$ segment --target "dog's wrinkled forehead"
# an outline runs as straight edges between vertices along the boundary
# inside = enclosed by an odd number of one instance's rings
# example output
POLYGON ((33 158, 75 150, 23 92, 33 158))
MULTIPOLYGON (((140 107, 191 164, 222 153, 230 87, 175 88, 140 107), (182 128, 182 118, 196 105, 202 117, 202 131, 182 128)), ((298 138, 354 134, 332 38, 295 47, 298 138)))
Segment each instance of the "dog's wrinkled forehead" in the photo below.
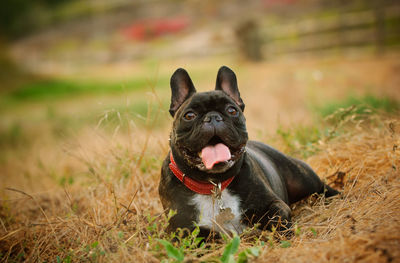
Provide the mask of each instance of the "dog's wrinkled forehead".
POLYGON ((197 93, 193 95, 190 101, 186 106, 185 108, 190 108, 200 112, 207 112, 209 111, 218 109, 223 108, 228 104, 236 105, 236 104, 225 92, 221 91, 210 91, 206 92, 203 92, 197 93))

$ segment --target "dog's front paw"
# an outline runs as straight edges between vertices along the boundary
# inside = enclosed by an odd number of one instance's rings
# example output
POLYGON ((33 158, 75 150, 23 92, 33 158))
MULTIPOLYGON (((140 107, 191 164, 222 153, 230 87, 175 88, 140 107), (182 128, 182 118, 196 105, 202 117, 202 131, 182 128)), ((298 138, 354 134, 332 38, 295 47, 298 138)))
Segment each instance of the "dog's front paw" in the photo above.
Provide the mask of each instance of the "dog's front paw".
POLYGON ((266 229, 270 230, 274 228, 280 232, 282 232, 286 231, 291 228, 292 225, 291 220, 291 211, 289 206, 281 200, 277 200, 273 202, 272 202, 268 210, 267 215, 265 222, 264 229, 266 229))

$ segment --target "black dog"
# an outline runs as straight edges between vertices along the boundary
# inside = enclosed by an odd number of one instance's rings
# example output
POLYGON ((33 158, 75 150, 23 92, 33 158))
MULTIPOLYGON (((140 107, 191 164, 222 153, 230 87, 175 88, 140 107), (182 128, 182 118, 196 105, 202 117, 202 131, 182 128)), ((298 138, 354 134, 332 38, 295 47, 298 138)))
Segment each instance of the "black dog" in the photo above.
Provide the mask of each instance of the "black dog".
POLYGON ((289 205, 315 193, 323 193, 328 197, 339 193, 335 190, 324 184, 310 167, 302 161, 289 157, 267 145, 254 141, 249 141, 243 111, 245 106, 238 90, 236 77, 233 71, 224 65, 218 72, 215 91, 197 93, 188 73, 183 69, 179 69, 172 75, 170 84, 172 92, 170 112, 174 119, 170 140, 171 151, 163 163, 159 190, 160 198, 165 209, 178 212, 170 219, 169 230, 173 231, 179 228, 193 229, 198 224, 201 236, 206 236, 212 231, 220 232, 233 231, 240 233, 245 227, 258 223, 262 230, 283 221, 283 226, 290 227, 291 212, 289 205))

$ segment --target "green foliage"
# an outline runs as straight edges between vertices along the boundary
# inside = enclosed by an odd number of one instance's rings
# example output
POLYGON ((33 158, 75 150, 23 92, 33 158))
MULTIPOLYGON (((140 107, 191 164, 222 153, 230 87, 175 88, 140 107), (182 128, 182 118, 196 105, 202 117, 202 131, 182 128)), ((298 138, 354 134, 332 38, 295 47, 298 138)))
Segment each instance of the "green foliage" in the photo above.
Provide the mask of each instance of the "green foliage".
POLYGON ((281 126, 277 129, 276 133, 282 141, 286 148, 284 151, 290 154, 295 156, 299 155, 304 158, 305 158, 314 154, 319 150, 316 144, 322 137, 328 133, 328 129, 322 129, 316 125, 312 126, 305 126, 299 125, 299 126, 287 128, 286 129, 281 126))
MULTIPOLYGON (((13 100, 17 101, 50 99, 59 98, 63 98, 68 96, 94 93, 99 94, 118 93, 143 89, 149 86, 148 81, 144 78, 140 79, 134 79, 130 80, 125 83, 105 81, 96 81, 92 80, 86 81, 55 79, 50 79, 38 80, 24 85, 18 89, 11 92, 8 97, 13 100)), ((162 80, 163 85, 166 85, 166 80, 162 80)))
POLYGON ((187 250, 193 250, 199 247, 200 245, 200 247, 204 246, 204 243, 200 244, 203 240, 205 238, 201 237, 198 237, 200 230, 199 226, 196 226, 194 230, 189 234, 191 235, 184 235, 185 230, 179 229, 179 230, 177 238, 178 238, 179 242, 184 249, 187 250))
POLYGON ((74 183, 74 177, 70 175, 63 175, 59 180, 59 184, 62 186, 71 185, 74 183))
MULTIPOLYGON (((198 236, 200 232, 200 229, 197 225, 194 230, 190 233, 185 229, 180 229, 175 233, 173 233, 169 236, 164 239, 155 239, 163 245, 166 250, 168 258, 175 260, 179 262, 184 258, 184 252, 190 252, 191 256, 195 256, 199 253, 198 248, 203 248, 205 243, 201 243, 204 238, 198 236), (174 244, 180 246, 177 248, 168 240, 174 240, 174 244)), ((167 220, 169 221, 172 216, 177 212, 170 210, 169 215, 168 213, 167 220)))
MULTIPOLYGON (((186 261, 190 261, 198 256, 212 251, 212 247, 206 247, 204 242, 202 244, 203 238, 198 237, 200 230, 197 225, 196 228, 190 233, 181 229, 178 230, 177 233, 173 233, 170 237, 162 239, 156 239, 156 241, 164 247, 168 261, 182 262, 186 259, 186 261), (185 257, 186 254, 189 257, 185 257), (174 240, 173 242, 169 240, 174 240)), ((213 258, 213 260, 224 263, 232 263, 236 262, 241 263, 247 262, 259 256, 262 247, 265 243, 261 242, 261 246, 251 246, 239 252, 240 236, 236 235, 231 239, 224 235, 224 239, 227 242, 222 255, 218 258, 213 258)), ((159 248, 155 247, 155 252, 157 252, 159 248)))
MULTIPOLYGON (((89 123, 94 126, 113 132, 117 129, 125 130, 132 127, 139 126, 145 126, 149 128, 156 128, 169 118, 159 118, 162 109, 167 108, 168 101, 167 97, 160 98, 140 92, 139 96, 129 94, 125 95, 134 99, 128 103, 124 102, 120 104, 107 105, 106 108, 98 109, 97 105, 90 104, 88 109, 77 114, 73 114, 54 107, 57 99, 74 99, 78 96, 87 95, 111 94, 122 93, 140 90, 149 90, 154 84, 149 83, 144 79, 134 79, 126 83, 116 82, 81 81, 67 80, 47 80, 31 82, 22 87, 4 93, 0 100, 0 105, 4 112, 13 107, 21 105, 26 102, 35 102, 39 101, 48 106, 47 110, 40 111, 40 115, 35 116, 35 123, 46 122, 50 124, 55 136, 63 135, 89 123)), ((15 125, 7 127, 0 127, 0 134, 4 134, 4 143, 9 144, 20 141, 20 137, 30 130, 21 129, 17 122, 15 125)), ((41 126, 30 126, 35 129, 41 126)), ((161 85, 168 85, 164 83, 161 85)))
POLYGON ((311 227, 310 230, 315 237, 317 236, 317 231, 315 230, 316 229, 311 227))
POLYGON ((301 233, 301 229, 296 223, 295 228, 295 230, 294 231, 296 236, 299 236, 301 233))
POLYGON ((237 262, 239 263, 243 263, 247 262, 251 259, 255 257, 258 257, 260 253, 260 247, 251 247, 249 248, 248 248, 238 254, 238 258, 237 262))
POLYGON ((241 263, 247 262, 252 259, 259 256, 261 248, 260 246, 255 246, 249 247, 245 249, 238 254, 237 254, 239 249, 240 241, 240 237, 236 235, 229 241, 229 242, 225 247, 223 254, 219 260, 223 263, 232 263, 236 262, 241 263), (236 260, 235 257, 236 253, 237 255, 236 260))
POLYGON ((388 113, 393 113, 400 110, 400 103, 388 98, 378 98, 371 95, 367 95, 359 98, 353 97, 349 97, 345 100, 339 102, 325 103, 323 107, 318 108, 318 113, 324 117, 324 121, 320 119, 316 124, 307 126, 301 125, 286 128, 279 126, 276 133, 284 146, 283 151, 291 155, 306 158, 313 155, 319 151, 319 144, 326 142, 338 136, 344 132, 346 127, 350 125, 357 125, 366 120, 373 121, 373 117, 380 111, 384 111, 388 113))
POLYGON ((118 3, 109 5, 106 11, 104 4, 100 5, 91 4, 87 1, 67 0, 2 0, 2 5, 0 9, 0 33, 7 38, 12 39, 27 35, 39 29, 54 25, 54 24, 69 21, 78 18, 90 17, 95 14, 116 9, 121 6, 118 3))
POLYGON ((71 256, 69 255, 67 256, 63 259, 59 258, 61 257, 59 256, 56 257, 56 262, 59 263, 68 263, 72 262, 71 256))
POLYGON ((367 110, 371 110, 371 113, 376 110, 380 110, 384 111, 388 113, 392 113, 400 109, 400 103, 388 97, 378 97, 372 94, 368 94, 360 97, 350 96, 340 101, 327 102, 322 105, 324 106, 317 107, 317 110, 321 116, 326 117, 334 113, 341 108, 348 108, 354 105, 357 109, 355 113, 360 114, 364 114, 367 110))
POLYGON ((291 242, 286 240, 282 240, 281 242, 280 240, 280 247, 284 248, 288 248, 291 247, 291 242))
POLYGON ((176 248, 169 242, 165 240, 158 239, 158 243, 159 241, 164 247, 167 253, 167 256, 171 259, 175 260, 178 262, 183 262, 184 258, 183 248, 181 247, 180 249, 176 248))
POLYGON ((236 235, 235 235, 233 239, 227 244, 224 250, 224 252, 221 258, 221 262, 224 263, 230 263, 235 262, 234 256, 238 250, 240 242, 240 237, 236 235))
POLYGON ((269 246, 272 248, 275 246, 274 237, 274 233, 272 233, 268 235, 267 238, 269 246))
POLYGON ((53 8, 62 4, 68 0, 32 0, 28 1, 24 0, 2 0, 2 6, 0 9, 0 33, 10 38, 13 38, 25 34, 30 31, 36 28, 45 22, 41 16, 43 15, 43 12, 51 12, 53 8))
POLYGON ((97 260, 105 255, 105 252, 99 244, 99 242, 97 241, 92 242, 92 243, 85 246, 84 250, 87 254, 92 260, 97 260))

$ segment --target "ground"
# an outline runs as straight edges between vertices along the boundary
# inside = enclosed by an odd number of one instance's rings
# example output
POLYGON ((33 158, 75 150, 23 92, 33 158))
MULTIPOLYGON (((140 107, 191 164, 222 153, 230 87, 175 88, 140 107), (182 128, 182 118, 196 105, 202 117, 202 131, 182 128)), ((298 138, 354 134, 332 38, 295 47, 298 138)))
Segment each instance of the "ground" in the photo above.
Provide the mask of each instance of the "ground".
MULTIPOLYGON (((23 89, 6 93, 1 101, 1 145, 0 163, 2 178, 0 184, 0 257, 3 262, 93 262, 158 262, 163 260, 214 261, 245 258, 258 262, 396 262, 400 256, 400 151, 400 120, 399 109, 400 93, 399 54, 391 53, 380 57, 365 55, 353 57, 333 56, 318 58, 301 57, 285 60, 250 63, 225 57, 197 59, 193 64, 177 59, 172 61, 144 62, 110 67, 82 68, 79 74, 86 80, 76 80, 67 75, 57 76, 59 93, 45 96, 27 86, 23 89), (168 151, 168 136, 172 118, 168 114, 169 91, 168 78, 177 67, 186 67, 199 91, 213 89, 217 70, 222 62, 237 72, 240 92, 246 105, 246 115, 250 137, 267 143, 286 153, 307 161, 327 183, 341 191, 342 195, 327 199, 316 195, 292 206, 295 236, 288 239, 274 232, 253 233, 249 231, 240 237, 240 246, 236 249, 238 238, 223 240, 198 249, 195 237, 184 239, 173 248, 169 247, 172 237, 165 232, 167 217, 163 212, 157 190, 161 163, 168 151), (118 84, 117 92, 106 92, 106 79, 118 84), (65 83, 76 88, 76 94, 62 94, 62 88, 65 83), (88 88, 88 78, 94 89, 88 88)), ((35 80, 44 86, 49 81, 35 80)), ((55 87, 53 75, 50 84, 55 87)))

